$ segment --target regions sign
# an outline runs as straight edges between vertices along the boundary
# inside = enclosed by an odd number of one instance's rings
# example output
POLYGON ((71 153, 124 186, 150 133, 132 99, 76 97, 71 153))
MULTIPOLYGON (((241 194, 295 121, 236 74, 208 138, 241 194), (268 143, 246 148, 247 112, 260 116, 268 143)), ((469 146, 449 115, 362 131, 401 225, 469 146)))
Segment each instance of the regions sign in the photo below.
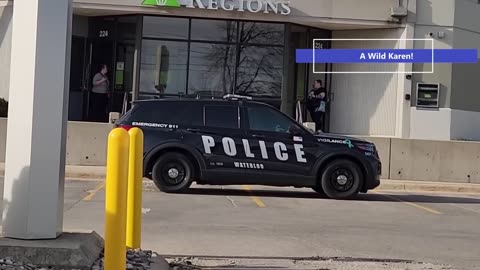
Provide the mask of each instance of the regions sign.
POLYGON ((244 12, 246 11, 256 13, 262 12, 267 14, 270 13, 285 15, 289 15, 291 11, 288 0, 144 0, 142 5, 151 6, 179 7, 183 6, 187 8, 193 8, 215 10, 221 9, 228 11, 234 11, 244 12))

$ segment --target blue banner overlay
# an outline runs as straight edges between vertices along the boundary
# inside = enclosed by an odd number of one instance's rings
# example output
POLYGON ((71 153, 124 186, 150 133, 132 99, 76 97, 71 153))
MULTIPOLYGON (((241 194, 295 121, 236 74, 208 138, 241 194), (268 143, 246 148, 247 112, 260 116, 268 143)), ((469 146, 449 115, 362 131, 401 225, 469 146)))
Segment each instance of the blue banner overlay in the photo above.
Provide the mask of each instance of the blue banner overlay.
MULTIPOLYGON (((436 49, 432 51, 432 49, 315 49, 315 63, 433 63, 478 63, 478 53, 477 49, 436 49)), ((313 49, 296 49, 296 63, 313 63, 313 49)))

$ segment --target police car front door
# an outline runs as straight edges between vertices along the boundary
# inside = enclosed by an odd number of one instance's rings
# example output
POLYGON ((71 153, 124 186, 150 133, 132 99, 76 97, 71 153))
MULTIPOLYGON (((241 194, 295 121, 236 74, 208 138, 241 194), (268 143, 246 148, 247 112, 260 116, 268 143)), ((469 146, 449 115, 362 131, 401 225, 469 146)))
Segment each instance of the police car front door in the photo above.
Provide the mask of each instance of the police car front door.
POLYGON ((247 134, 249 139, 252 152, 250 156, 257 163, 261 164, 263 174, 256 174, 249 170, 249 177, 258 177, 259 184, 286 185, 308 185, 315 181, 312 177, 311 172, 316 159, 316 145, 314 141, 313 135, 300 128, 296 122, 270 107, 262 106, 245 108, 248 121, 248 125, 247 134))

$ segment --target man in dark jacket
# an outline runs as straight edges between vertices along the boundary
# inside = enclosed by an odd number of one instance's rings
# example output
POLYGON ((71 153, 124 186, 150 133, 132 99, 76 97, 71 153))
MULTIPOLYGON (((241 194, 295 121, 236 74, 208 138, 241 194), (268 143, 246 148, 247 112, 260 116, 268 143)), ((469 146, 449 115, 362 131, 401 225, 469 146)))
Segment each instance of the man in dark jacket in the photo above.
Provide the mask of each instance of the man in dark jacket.
POLYGON ((312 118, 316 125, 316 131, 324 129, 323 122, 324 124, 324 117, 326 109, 327 98, 327 94, 326 90, 323 86, 321 80, 315 80, 313 84, 313 89, 309 93, 307 100, 307 108, 309 111, 312 118))

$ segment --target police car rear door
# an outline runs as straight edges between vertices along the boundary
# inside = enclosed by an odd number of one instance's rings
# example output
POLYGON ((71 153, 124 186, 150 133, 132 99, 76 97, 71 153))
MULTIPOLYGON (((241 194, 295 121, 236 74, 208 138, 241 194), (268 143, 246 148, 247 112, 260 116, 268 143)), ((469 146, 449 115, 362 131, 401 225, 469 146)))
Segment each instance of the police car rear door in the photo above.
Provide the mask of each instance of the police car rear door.
POLYGON ((313 164, 315 163, 317 146, 314 140, 313 134, 307 131, 292 119, 272 107, 265 105, 251 103, 243 109, 246 116, 247 133, 251 152, 250 156, 255 163, 261 164, 263 174, 259 174, 252 170, 248 170, 249 177, 257 177, 259 184, 276 185, 293 185, 297 184, 301 185, 310 184, 314 180, 311 175, 313 164))

